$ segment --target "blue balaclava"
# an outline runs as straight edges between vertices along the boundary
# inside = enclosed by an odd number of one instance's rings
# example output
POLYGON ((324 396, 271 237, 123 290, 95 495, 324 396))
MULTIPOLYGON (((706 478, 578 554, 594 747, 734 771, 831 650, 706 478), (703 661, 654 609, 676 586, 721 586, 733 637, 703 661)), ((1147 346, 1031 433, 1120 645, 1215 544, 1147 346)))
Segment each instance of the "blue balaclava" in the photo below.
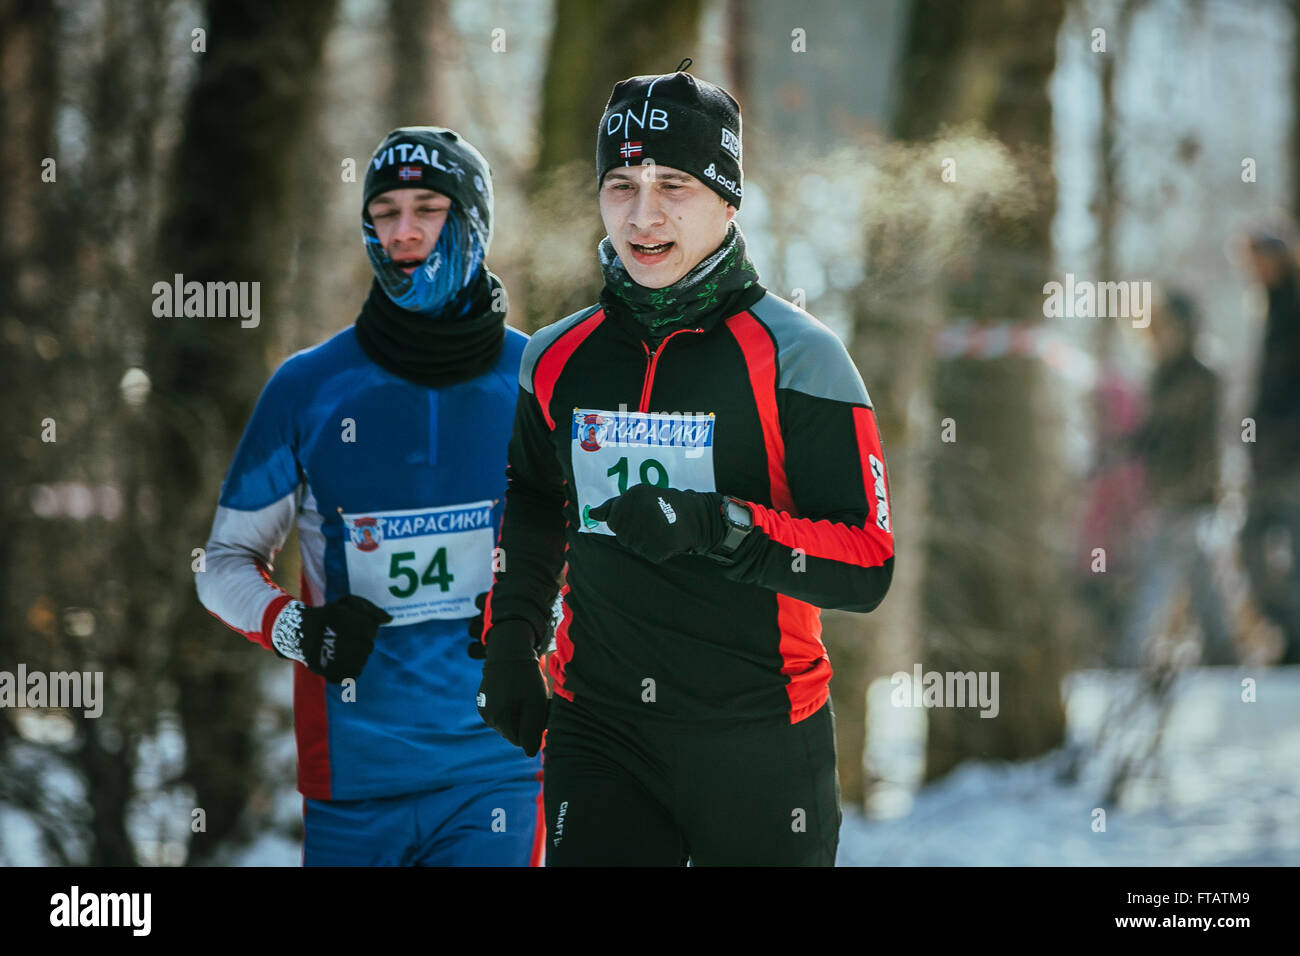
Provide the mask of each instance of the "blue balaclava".
MULTIPOLYGON (((398 128, 387 135, 373 154, 365 177, 362 216, 365 247, 380 286, 393 302, 405 310, 431 316, 446 314, 449 305, 481 275, 491 239, 493 197, 490 167, 478 150, 451 129, 427 126, 398 128), (450 197, 452 204, 442 231, 426 261, 409 276, 394 264, 381 245, 367 208, 371 200, 382 193, 399 188, 426 188, 450 197)), ((472 306, 471 298, 466 295, 452 317, 466 314, 472 306)))

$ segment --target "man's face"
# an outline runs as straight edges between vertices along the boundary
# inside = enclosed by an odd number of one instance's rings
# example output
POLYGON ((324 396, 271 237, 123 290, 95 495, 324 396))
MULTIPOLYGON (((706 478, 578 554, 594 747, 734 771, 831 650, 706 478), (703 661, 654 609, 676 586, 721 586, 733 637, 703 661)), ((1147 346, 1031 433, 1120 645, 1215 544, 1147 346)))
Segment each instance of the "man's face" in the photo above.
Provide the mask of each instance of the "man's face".
POLYGON ((677 281, 721 244, 737 209, 693 176, 671 168, 646 164, 646 166, 614 168, 605 175, 598 198, 603 222, 616 252, 632 279, 646 288, 663 288, 677 281))
POLYGON ((374 225, 377 236, 384 250, 397 266, 408 275, 412 274, 432 252, 445 223, 452 202, 448 197, 432 190, 416 188, 402 188, 387 191, 373 198, 367 208, 374 225))

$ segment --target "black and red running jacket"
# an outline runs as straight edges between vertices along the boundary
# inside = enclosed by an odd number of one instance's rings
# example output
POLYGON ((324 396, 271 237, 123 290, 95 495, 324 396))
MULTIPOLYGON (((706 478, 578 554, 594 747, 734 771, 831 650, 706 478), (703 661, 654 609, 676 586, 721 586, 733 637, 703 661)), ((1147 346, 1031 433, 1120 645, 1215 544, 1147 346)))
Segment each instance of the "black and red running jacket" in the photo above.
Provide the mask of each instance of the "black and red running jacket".
MULTIPOLYGON (((508 486, 497 572, 485 612, 484 642, 490 641, 493 622, 521 618, 545 635, 563 567, 562 612, 548 666, 556 694, 596 707, 663 720, 706 721, 783 717, 796 724, 826 702, 832 670, 821 638, 820 607, 866 612, 878 606, 890 586, 894 554, 884 457, 868 393, 844 346, 828 328, 798 308, 757 286, 735 294, 716 313, 653 344, 635 319, 608 303, 580 311, 535 333, 524 352, 507 472, 508 486), (572 458, 599 441, 586 423, 607 420, 618 411, 712 413, 714 487, 707 488, 749 502, 755 524, 728 566, 692 553, 654 564, 621 546, 612 535, 581 532, 572 458)), ((639 479, 678 488, 657 469, 642 467, 639 479)))

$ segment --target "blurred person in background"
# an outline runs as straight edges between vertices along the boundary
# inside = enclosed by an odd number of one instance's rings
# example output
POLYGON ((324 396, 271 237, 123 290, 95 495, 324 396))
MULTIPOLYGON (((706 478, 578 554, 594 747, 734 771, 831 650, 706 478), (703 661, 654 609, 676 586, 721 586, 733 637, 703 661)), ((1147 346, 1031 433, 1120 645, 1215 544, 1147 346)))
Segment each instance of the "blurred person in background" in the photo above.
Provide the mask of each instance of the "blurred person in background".
POLYGON ((1219 477, 1219 451, 1216 437, 1221 389, 1219 377, 1194 354, 1200 318, 1194 301, 1184 292, 1169 290, 1153 312, 1147 340, 1156 362, 1149 386, 1146 418, 1131 438, 1131 447, 1144 465, 1150 510, 1149 523, 1136 565, 1137 581, 1123 636, 1121 662, 1132 667, 1140 663, 1145 643, 1164 629, 1175 597, 1184 585, 1190 588, 1192 606, 1203 640, 1202 663, 1226 664, 1235 662, 1234 649, 1205 536, 1215 511, 1219 477))
POLYGON ((1300 293, 1295 256, 1285 240, 1268 232, 1256 232, 1247 239, 1247 261, 1252 277, 1263 286, 1267 296, 1267 316, 1259 366, 1257 387, 1251 413, 1255 426, 1254 442, 1247 442, 1253 469, 1246 524, 1242 532, 1243 560, 1259 610, 1282 630, 1285 643, 1282 664, 1300 664, 1300 293))
POLYGON ((1132 436, 1141 425, 1145 414, 1141 385, 1120 368, 1109 348, 1100 361, 1097 380, 1091 396, 1095 441, 1091 466, 1083 484, 1083 507, 1075 568, 1082 598, 1101 639, 1093 644, 1100 659, 1095 662, 1110 666, 1117 665, 1123 627, 1131 603, 1135 574, 1135 552, 1140 535, 1140 520, 1146 504, 1142 457, 1134 453, 1132 436), (1097 573, 1095 548, 1104 549, 1105 574, 1097 573))
POLYGON ((539 865, 542 841, 540 765, 483 725, 472 703, 480 669, 463 654, 476 594, 489 587, 505 488, 506 446, 514 413, 517 369, 528 337, 505 326, 505 290, 484 264, 492 233, 493 190, 487 161, 453 130, 406 126, 388 134, 367 168, 361 214, 364 246, 375 275, 357 322, 322 343, 291 356, 273 375, 256 405, 225 480, 197 588, 202 603, 227 626, 293 662, 299 789, 304 797, 304 865, 539 865), (296 520, 304 565, 300 598, 279 589, 266 573, 296 520))

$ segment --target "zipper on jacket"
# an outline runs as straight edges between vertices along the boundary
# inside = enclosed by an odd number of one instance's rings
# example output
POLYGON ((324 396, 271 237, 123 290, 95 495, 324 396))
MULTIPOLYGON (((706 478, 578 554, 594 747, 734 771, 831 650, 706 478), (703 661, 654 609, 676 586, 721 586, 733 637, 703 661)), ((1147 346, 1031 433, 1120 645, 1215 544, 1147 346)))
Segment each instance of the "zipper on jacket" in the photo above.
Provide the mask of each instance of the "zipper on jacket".
POLYGON ((642 340, 642 344, 645 351, 647 364, 639 404, 638 411, 643 413, 648 411, 648 404, 652 388, 654 373, 660 352, 671 338, 683 332, 701 333, 703 328, 694 328, 692 329, 679 329, 666 336, 652 352, 647 344, 642 340))

